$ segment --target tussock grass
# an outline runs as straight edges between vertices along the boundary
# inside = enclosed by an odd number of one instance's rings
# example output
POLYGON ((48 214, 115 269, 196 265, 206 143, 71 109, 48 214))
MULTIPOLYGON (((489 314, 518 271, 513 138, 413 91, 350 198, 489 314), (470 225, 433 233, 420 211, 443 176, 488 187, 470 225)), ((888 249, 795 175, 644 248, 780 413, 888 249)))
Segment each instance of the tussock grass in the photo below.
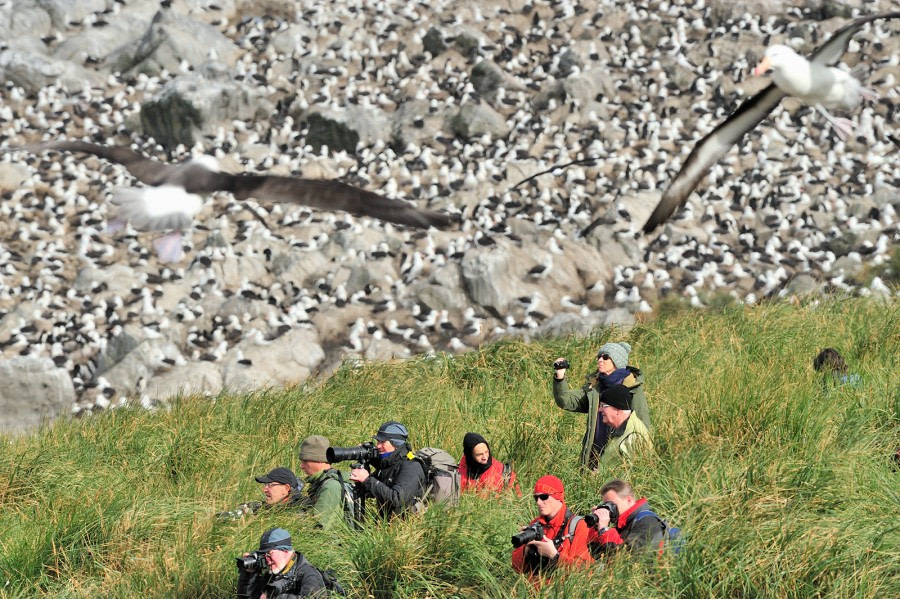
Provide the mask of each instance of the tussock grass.
POLYGON ((255 546, 262 531, 279 524, 292 531, 296 544, 316 565, 333 567, 354 597, 900 597, 900 476, 890 459, 900 442, 900 312, 895 302, 849 299, 806 304, 768 304, 701 313, 677 310, 625 332, 602 330, 589 338, 497 343, 463 356, 438 356, 385 364, 345 365, 327 380, 289 389, 207 399, 184 397, 158 413, 127 407, 75 421, 61 421, 30 436, 5 440, 0 460, 0 597, 232 597, 235 583, 234 556, 255 546), (342 447, 360 443, 388 418, 403 421, 411 430, 414 447, 439 446, 459 455, 463 433, 477 430, 491 440, 497 458, 513 460, 526 497, 463 498, 459 507, 353 532, 320 533, 307 518, 284 513, 263 513, 239 521, 217 522, 213 513, 261 496, 253 477, 279 464, 297 469, 297 445, 307 434, 323 434, 342 447), (605 566, 560 575, 540 590, 511 570, 509 536, 534 515, 529 486, 547 471, 565 480, 568 504, 582 512, 597 501, 599 487, 612 476, 627 477, 661 515, 683 528, 689 542, 681 553, 650 564, 620 556, 605 566), (573 379, 592 368, 599 343, 622 338, 634 345, 631 362, 645 370, 656 452, 635 463, 595 473, 580 474, 577 464, 585 417, 557 409, 550 393, 551 362, 559 355, 570 358, 573 379), (860 387, 825 390, 811 367, 812 356, 825 345, 837 347, 864 381, 860 387))

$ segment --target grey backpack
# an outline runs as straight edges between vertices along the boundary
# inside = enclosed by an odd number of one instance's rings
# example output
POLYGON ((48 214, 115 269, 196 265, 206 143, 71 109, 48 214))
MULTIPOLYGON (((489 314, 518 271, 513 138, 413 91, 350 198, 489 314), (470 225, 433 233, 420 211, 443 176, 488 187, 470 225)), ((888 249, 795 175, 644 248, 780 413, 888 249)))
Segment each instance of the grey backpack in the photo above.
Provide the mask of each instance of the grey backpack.
POLYGON ((447 451, 437 448, 421 448, 414 453, 414 459, 420 463, 425 474, 425 483, 416 511, 424 511, 426 503, 441 503, 454 506, 459 500, 461 480, 457 462, 447 451))

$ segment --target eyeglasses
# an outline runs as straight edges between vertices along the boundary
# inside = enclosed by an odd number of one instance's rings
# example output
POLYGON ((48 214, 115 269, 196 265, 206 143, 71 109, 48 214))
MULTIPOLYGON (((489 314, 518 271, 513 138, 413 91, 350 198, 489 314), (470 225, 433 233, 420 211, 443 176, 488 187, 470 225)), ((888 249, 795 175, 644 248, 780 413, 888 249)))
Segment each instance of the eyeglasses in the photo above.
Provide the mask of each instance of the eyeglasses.
POLYGON ((548 493, 545 493, 541 494, 536 494, 533 496, 535 501, 541 500, 542 501, 547 501, 551 496, 552 495, 548 493))
POLYGON ((266 483, 264 483, 264 488, 269 488, 280 485, 285 485, 290 486, 288 483, 270 482, 266 483))
POLYGON ((601 353, 597 355, 597 359, 599 360, 600 359, 605 360, 610 362, 611 358, 608 354, 604 353, 601 353))

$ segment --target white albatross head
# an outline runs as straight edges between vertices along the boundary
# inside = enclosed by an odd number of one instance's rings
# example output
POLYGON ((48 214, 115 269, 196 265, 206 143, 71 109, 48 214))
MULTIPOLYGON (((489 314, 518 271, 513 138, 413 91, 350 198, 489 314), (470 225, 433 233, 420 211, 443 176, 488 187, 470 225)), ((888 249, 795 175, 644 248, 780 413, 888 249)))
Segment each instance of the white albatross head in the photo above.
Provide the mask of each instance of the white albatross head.
POLYGON ((770 70, 779 70, 797 62, 806 62, 806 60, 790 47, 782 44, 777 44, 769 46, 765 51, 764 57, 754 69, 753 73, 757 76, 761 75, 770 70))

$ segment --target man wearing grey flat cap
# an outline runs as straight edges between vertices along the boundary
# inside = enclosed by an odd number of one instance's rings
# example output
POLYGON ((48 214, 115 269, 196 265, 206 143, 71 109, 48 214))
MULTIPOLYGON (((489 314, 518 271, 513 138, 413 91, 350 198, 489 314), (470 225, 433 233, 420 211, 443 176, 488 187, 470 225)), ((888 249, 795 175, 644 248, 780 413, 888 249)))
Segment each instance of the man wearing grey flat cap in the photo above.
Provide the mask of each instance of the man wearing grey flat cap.
POLYGON ((421 496, 425 481, 424 471, 419 462, 414 460, 414 455, 407 441, 409 434, 405 426, 397 421, 388 421, 381 425, 374 437, 379 458, 373 462, 376 470, 370 474, 366 468, 356 468, 351 471, 350 480, 361 485, 367 495, 374 498, 383 517, 389 517, 402 513, 414 505, 416 498, 421 496))

